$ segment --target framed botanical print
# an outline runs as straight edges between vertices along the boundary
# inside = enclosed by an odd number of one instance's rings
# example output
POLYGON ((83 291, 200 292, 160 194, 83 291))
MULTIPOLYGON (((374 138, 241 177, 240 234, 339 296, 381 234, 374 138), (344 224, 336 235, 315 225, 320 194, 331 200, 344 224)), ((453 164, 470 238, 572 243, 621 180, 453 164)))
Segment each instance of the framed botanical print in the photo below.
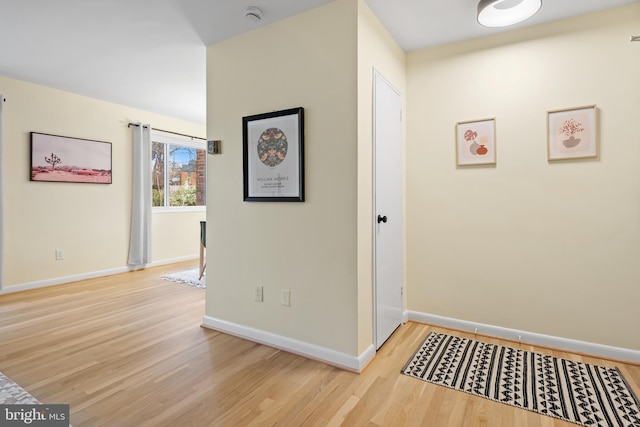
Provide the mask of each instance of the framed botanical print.
POLYGON ((576 159, 581 158, 590 158, 598 156, 597 124, 597 109, 596 105, 585 106, 566 109, 547 111, 547 144, 548 160, 576 159))
POLYGON ((244 201, 283 201, 304 202, 304 111, 302 107, 290 109, 243 117, 243 171, 244 201))
POLYGON ((456 160, 458 166, 496 164, 496 141, 495 118, 488 119, 458 122, 456 126, 456 160))

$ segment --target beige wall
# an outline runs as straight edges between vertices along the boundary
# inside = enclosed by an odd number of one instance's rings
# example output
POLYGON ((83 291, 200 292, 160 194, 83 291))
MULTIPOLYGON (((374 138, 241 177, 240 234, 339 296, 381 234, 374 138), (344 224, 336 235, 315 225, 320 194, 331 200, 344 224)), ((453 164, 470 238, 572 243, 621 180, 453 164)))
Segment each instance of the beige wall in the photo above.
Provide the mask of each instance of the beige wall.
POLYGON ((206 315, 224 321, 269 332, 351 355, 357 355, 357 114, 356 1, 338 0, 327 5, 209 47, 207 51, 208 138, 222 140, 222 155, 211 156, 208 167, 209 208, 207 213, 208 229, 208 262, 206 315), (305 183, 306 201, 302 203, 277 203, 243 202, 242 145, 242 116, 301 106, 305 108, 305 183), (283 288, 291 290, 291 307, 280 306, 280 293, 283 288), (264 303, 253 302, 253 288, 257 285, 264 286, 264 303))
POLYGON ((639 350, 640 335, 631 332, 640 322, 640 135, 635 128, 640 114, 640 47, 629 42, 629 36, 637 32, 640 19, 640 3, 621 8, 437 48, 413 52, 408 55, 408 145, 407 152, 408 306, 411 310, 533 332, 639 350), (546 156, 546 110, 585 105, 598 104, 601 153, 598 159, 548 163, 546 156), (455 167, 454 134, 456 121, 497 117, 497 165, 493 167, 455 167))
MULTIPOLYGON (((4 110, 4 166, 5 218, 4 240, 5 272, 3 286, 17 285, 126 267, 128 254, 131 196, 131 132, 126 125, 131 121, 149 123, 159 128, 205 137, 205 126, 200 125, 7 78, 0 76, 0 91, 7 99, 4 110), (29 182, 30 136, 31 131, 111 142, 113 159, 113 183, 109 185, 29 182), (64 261, 55 261, 55 249, 62 249, 66 252, 64 261)), ((158 262, 198 254, 199 220, 204 218, 205 212, 181 214, 154 214, 153 237, 153 261, 158 262)))
POLYGON ((373 290, 372 286, 373 280, 372 250, 373 238, 373 169, 372 137, 373 85, 373 70, 375 69, 380 73, 400 91, 404 103, 406 99, 406 55, 394 40, 363 0, 358 0, 358 167, 358 331, 358 349, 361 354, 373 341, 373 290))
MULTIPOLYGON (((640 4, 404 55, 362 0, 339 0, 314 10, 208 48, 208 137, 223 140, 223 155, 208 156, 209 224, 207 315, 353 355, 361 354, 372 342, 371 235, 371 72, 375 67, 406 96, 406 277, 409 310, 640 350, 639 338, 620 325, 639 325, 640 275, 640 135, 632 127, 640 112, 640 54, 627 38, 636 31, 640 4), (242 116, 298 106, 305 107, 306 203, 248 203, 242 201, 242 116), (599 159, 550 163, 546 159, 546 110, 595 103, 600 109, 601 154, 599 159), (454 133, 456 121, 497 117, 498 164, 494 167, 455 168, 454 133), (292 307, 279 305, 282 288, 292 289, 292 307), (254 285, 264 285, 264 303, 252 300, 254 285)), ((143 121, 163 129, 204 136, 204 126, 1 77, 0 90, 8 100, 4 110, 4 185, 6 200, 4 287, 118 268, 127 265, 131 167, 129 121, 143 121), (33 131, 113 142, 114 184, 108 185, 29 183, 29 132, 33 131), (54 249, 65 249, 65 261, 54 261, 54 249)), ((154 215, 154 262, 197 254, 200 213, 158 213, 154 215)))

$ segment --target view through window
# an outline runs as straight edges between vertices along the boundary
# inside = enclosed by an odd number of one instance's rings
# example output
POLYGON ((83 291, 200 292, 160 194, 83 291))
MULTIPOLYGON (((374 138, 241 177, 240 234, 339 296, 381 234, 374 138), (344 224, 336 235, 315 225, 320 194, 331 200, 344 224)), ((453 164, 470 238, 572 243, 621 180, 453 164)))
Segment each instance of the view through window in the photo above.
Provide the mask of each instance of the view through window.
POLYGON ((205 142, 197 142, 188 140, 175 142, 175 138, 160 137, 152 134, 152 207, 172 207, 205 206, 206 202, 205 184, 206 180, 206 159, 205 142))

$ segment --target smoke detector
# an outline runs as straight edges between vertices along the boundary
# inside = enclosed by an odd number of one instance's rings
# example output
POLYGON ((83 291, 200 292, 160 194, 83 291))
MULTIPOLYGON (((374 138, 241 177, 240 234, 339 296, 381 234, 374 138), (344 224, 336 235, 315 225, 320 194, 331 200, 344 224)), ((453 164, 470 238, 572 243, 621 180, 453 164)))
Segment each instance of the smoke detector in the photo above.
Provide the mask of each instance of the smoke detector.
POLYGON ((252 22, 257 22, 261 20, 262 18, 263 13, 259 8, 251 6, 246 8, 244 14, 245 19, 252 22))

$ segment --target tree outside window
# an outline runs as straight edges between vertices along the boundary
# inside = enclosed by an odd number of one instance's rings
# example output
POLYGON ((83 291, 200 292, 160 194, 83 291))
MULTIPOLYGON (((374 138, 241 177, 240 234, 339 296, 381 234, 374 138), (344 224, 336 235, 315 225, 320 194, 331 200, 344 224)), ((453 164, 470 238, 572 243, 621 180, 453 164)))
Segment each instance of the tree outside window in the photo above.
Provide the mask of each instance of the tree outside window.
POLYGON ((152 142, 152 206, 157 207, 205 206, 206 200, 205 184, 206 180, 206 150, 187 146, 157 142, 152 142))

